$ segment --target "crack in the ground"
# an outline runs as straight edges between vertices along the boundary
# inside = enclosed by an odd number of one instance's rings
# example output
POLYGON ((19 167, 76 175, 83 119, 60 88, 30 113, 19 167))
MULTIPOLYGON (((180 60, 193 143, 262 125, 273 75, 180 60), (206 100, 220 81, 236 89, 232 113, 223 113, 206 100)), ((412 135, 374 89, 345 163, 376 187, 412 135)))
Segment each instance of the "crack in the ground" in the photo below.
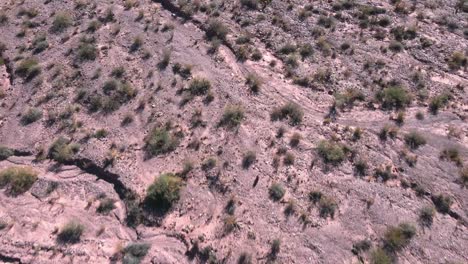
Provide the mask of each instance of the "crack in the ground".
POLYGON ((19 264, 23 263, 20 258, 19 258, 8 256, 4 254, 0 253, 0 261, 2 261, 2 263, 19 263, 19 264))

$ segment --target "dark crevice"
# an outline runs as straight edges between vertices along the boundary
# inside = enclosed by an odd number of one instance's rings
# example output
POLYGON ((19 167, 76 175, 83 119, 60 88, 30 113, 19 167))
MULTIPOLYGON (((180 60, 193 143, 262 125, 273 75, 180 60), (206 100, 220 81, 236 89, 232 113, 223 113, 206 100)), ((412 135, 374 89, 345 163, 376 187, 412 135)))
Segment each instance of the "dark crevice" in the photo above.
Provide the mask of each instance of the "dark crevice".
POLYGON ((7 256, 1 253, 0 254, 0 261, 3 263, 19 263, 19 264, 23 263, 20 258, 13 257, 7 256))

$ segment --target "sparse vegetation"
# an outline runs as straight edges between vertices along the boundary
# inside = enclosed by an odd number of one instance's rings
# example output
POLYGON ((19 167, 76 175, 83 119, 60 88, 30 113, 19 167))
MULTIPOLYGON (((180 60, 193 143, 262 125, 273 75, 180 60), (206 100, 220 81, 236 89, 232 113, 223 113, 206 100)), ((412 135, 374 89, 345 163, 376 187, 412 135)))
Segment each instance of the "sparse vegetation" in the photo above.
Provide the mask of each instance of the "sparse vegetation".
POLYGON ((63 137, 61 137, 54 141, 54 142, 49 149, 49 153, 48 156, 52 159, 60 163, 66 163, 71 161, 79 150, 79 145, 76 144, 71 142, 70 140, 63 137))
POLYGON ((461 157, 457 148, 447 148, 442 151, 439 157, 443 160, 446 160, 454 162, 456 165, 461 167, 463 164, 462 158, 461 157))
POLYGON ((451 197, 447 195, 441 194, 434 196, 432 199, 435 206, 438 212, 443 213, 441 214, 446 214, 450 212, 450 208, 453 203, 453 201, 451 197))
POLYGON ((202 78, 194 78, 190 84, 188 90, 190 91, 191 95, 198 96, 206 95, 209 91, 211 88, 211 84, 209 80, 202 78))
POLYGON ((122 252, 124 255, 122 262, 124 264, 137 264, 141 263, 142 259, 147 255, 148 251, 150 248, 150 244, 144 243, 131 243, 125 247, 122 252))
POLYGON ((408 91, 407 91, 403 88, 399 86, 391 86, 386 88, 385 88, 377 93, 376 95, 376 99, 381 103, 383 109, 401 109, 405 107, 411 103, 411 96, 408 91))
POLYGON ((14 155, 14 151, 10 149, 9 148, 2 145, 0 145, 0 161, 8 159, 9 157, 14 155))
POLYGON ((384 236, 383 240, 384 244, 384 248, 390 252, 395 252, 399 251, 408 245, 413 237, 416 235, 416 228, 412 225, 407 223, 403 223, 397 226, 392 226, 388 228, 384 236))
POLYGON ((66 29, 72 25, 72 19, 70 15, 66 13, 62 12, 60 12, 55 15, 51 28, 51 31, 55 33, 59 33, 64 31, 66 29))
POLYGON ((271 199, 275 201, 278 201, 282 199, 286 192, 283 186, 279 183, 274 183, 270 186, 269 190, 269 194, 271 199))
POLYGON ((37 121, 41 119, 42 117, 42 110, 41 110, 37 108, 30 108, 25 112, 23 113, 20 120, 23 125, 28 125, 37 121))
POLYGON ((292 103, 288 103, 283 106, 279 108, 275 108, 271 113, 270 116, 272 121, 287 119, 289 120, 290 125, 294 126, 297 125, 301 124, 303 117, 304 114, 302 110, 299 105, 292 103))
POLYGON ((317 151, 318 155, 322 158, 325 163, 329 163, 332 164, 337 165, 344 161, 346 154, 346 149, 341 145, 337 143, 330 141, 326 141, 324 140, 319 143, 317 147, 317 151))
POLYGON ((415 131, 413 131, 405 135, 404 140, 407 146, 411 148, 412 149, 416 149, 426 144, 426 140, 422 135, 415 131))
POLYGON ((432 225, 435 212, 434 208, 430 206, 426 206, 428 207, 423 207, 419 212, 419 222, 424 226, 429 227, 432 225))
POLYGON ((252 93, 253 93, 257 94, 260 90, 262 83, 259 77, 256 75, 252 73, 249 73, 246 79, 246 83, 249 87, 252 93))
POLYGON ((32 168, 28 167, 10 167, 0 171, 0 188, 6 188, 6 193, 15 196, 22 194, 30 189, 37 179, 37 173, 32 168))
POLYGON ((242 166, 244 169, 248 169, 252 164, 256 162, 256 153, 252 151, 249 151, 245 153, 242 160, 242 166))
POLYGON ((85 229, 85 228, 82 224, 75 220, 72 220, 63 226, 60 230, 57 236, 57 241, 62 244, 74 244, 79 242, 83 233, 85 229))
POLYGON ((212 20, 208 22, 208 26, 206 30, 206 37, 210 40, 218 39, 222 41, 224 41, 225 40, 228 33, 228 29, 221 21, 213 19, 214 20, 212 20))
POLYGON ((374 249, 371 253, 370 263, 373 264, 392 264, 393 262, 393 261, 390 255, 384 250, 380 248, 374 249))
POLYGON ((443 94, 436 96, 430 101, 429 108, 430 112, 435 115, 438 113, 439 109, 446 106, 449 102, 451 98, 451 95, 446 93, 443 93, 443 94))
POLYGON ((219 123, 220 126, 224 126, 229 128, 232 129, 238 128, 245 117, 243 108, 241 106, 235 105, 230 105, 225 108, 223 115, 219 123))
POLYGON ((109 198, 105 198, 101 200, 98 207, 97 206, 96 212, 100 213, 101 214, 105 214, 105 215, 112 211, 112 210, 116 208, 114 200, 109 198))
POLYGON ((466 67, 468 63, 468 60, 466 56, 461 52, 455 51, 451 56, 448 61, 448 65, 451 70, 457 70, 463 67, 466 67))
POLYGON ((144 201, 147 209, 153 210, 164 214, 171 209, 174 204, 180 199, 180 191, 182 188, 182 179, 170 173, 165 173, 156 178, 155 180, 149 187, 144 201))
POLYGON ((168 153, 176 149, 179 143, 179 138, 175 134, 171 132, 167 126, 165 127, 154 127, 150 132, 145 139, 145 148, 144 146, 146 152, 150 157, 162 154, 168 153))
POLYGON ((18 75, 27 81, 32 79, 37 76, 41 73, 41 68, 38 62, 35 58, 26 58, 28 59, 23 59, 17 66, 15 72, 18 75))

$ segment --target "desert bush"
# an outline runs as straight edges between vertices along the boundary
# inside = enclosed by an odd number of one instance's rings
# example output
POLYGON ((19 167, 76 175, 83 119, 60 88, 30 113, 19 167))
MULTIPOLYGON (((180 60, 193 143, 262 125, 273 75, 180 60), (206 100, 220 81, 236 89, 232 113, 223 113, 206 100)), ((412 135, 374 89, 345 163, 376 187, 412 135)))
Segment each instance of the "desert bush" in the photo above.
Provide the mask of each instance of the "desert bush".
POLYGON ((9 157, 14 155, 14 151, 10 149, 9 148, 2 145, 0 145, 0 161, 8 159, 9 157))
POLYGON ((377 93, 376 95, 376 99, 381 103, 383 109, 401 109, 410 104, 412 99, 411 100, 411 95, 406 90, 399 86, 392 86, 385 88, 377 93))
POLYGON ((0 171, 0 188, 7 188, 7 193, 11 195, 16 196, 22 194, 30 189, 37 179, 37 173, 32 168, 28 167, 10 167, 0 171))
POLYGON ((281 247, 281 240, 279 239, 274 239, 271 244, 270 252, 270 256, 272 259, 276 259, 278 254, 279 254, 281 247))
POLYGON ((317 191, 313 191, 309 192, 308 196, 310 201, 314 204, 318 203, 324 196, 322 193, 323 192, 317 191))
POLYGON ((326 28, 330 28, 334 26, 335 22, 333 18, 332 17, 320 16, 317 21, 317 24, 326 28))
POLYGON ((280 108, 276 108, 271 112, 270 117, 272 121, 287 119, 289 120, 290 125, 295 126, 295 125, 299 125, 302 121, 304 113, 300 106, 294 103, 289 102, 281 107, 280 108))
POLYGON ((170 173, 166 173, 159 176, 149 187, 144 201, 146 206, 148 209, 157 211, 162 213, 166 213, 180 198, 180 191, 182 187, 182 179, 170 173))
POLYGON ((353 254, 358 255, 362 252, 364 252, 368 251, 371 247, 372 245, 370 241, 366 239, 359 241, 355 243, 353 243, 352 252, 353 254))
POLYGON ((232 129, 239 127, 241 123, 245 117, 244 111, 242 107, 237 105, 230 105, 225 108, 223 115, 220 121, 219 122, 219 126, 224 126, 229 128, 232 129))
POLYGON ((123 66, 120 66, 113 68, 110 75, 113 77, 118 78, 120 78, 124 77, 126 71, 124 67, 123 66))
POLYGON ((398 132, 398 128, 394 126, 386 125, 383 126, 379 133, 379 138, 384 141, 389 137, 393 139, 396 138, 398 132))
POLYGON ((150 244, 144 243, 131 243, 125 247, 122 252, 124 255, 122 262, 124 264, 137 264, 141 263, 141 260, 147 255, 148 251, 151 248, 150 244))
POLYGON ((355 141, 357 141, 361 139, 362 135, 362 129, 358 127, 355 129, 354 130, 352 136, 352 140, 355 141))
POLYGON ((289 143, 291 147, 297 147, 299 144, 302 138, 302 135, 296 132, 291 136, 290 141, 289 143))
POLYGON ((291 43, 287 43, 285 44, 279 48, 278 53, 283 54, 284 54, 288 55, 296 52, 297 48, 297 46, 295 44, 291 43))
POLYGON ((226 37, 229 31, 228 29, 221 21, 213 19, 213 20, 208 21, 208 26, 206 30, 206 36, 208 40, 218 39, 222 41, 226 40, 226 37))
POLYGON ((101 200, 98 207, 97 206, 96 212, 101 214, 105 214, 105 215, 112 211, 112 210, 116 208, 114 200, 109 198, 105 198, 101 200))
POLYGON ((390 255, 384 250, 380 248, 377 248, 371 252, 370 263, 373 264, 392 264, 393 262, 393 261, 390 255))
POLYGON ((87 61, 85 60, 91 61, 95 60, 97 56, 97 49, 94 43, 88 42, 80 42, 80 43, 77 50, 76 57, 79 61, 87 61))
POLYGON ((204 78, 194 78, 191 82, 188 88, 189 92, 190 90, 191 95, 198 96, 206 95, 209 91, 211 89, 211 85, 210 81, 204 78))
POLYGON ((311 44, 307 43, 303 45, 299 48, 299 54, 301 55, 302 59, 304 59, 313 55, 314 52, 313 47, 311 44))
POLYGON ((365 99, 364 94, 360 91, 356 89, 348 89, 343 93, 336 93, 335 96, 335 105, 340 109, 351 108, 353 107, 355 102, 358 101, 364 101, 365 99))
POLYGON ((249 9, 253 9, 253 10, 257 9, 259 4, 258 0, 240 0, 241 5, 248 8, 249 9))
POLYGON ((57 33, 62 32, 67 28, 72 25, 72 19, 70 15, 66 13, 62 12, 60 12, 55 15, 51 28, 51 31, 57 33))
POLYGON ((182 65, 179 63, 175 63, 172 68, 174 74, 179 74, 182 78, 187 79, 191 76, 192 65, 182 65))
POLYGON ((252 261, 252 257, 249 253, 243 252, 242 252, 239 257, 237 261, 237 264, 250 264, 254 263, 252 261))
POLYGON ((446 106, 449 102, 451 98, 451 95, 447 93, 443 93, 443 94, 436 96, 430 101, 429 108, 430 112, 435 115, 438 113, 439 109, 446 106))
POLYGON ((143 39, 139 36, 136 36, 133 40, 133 42, 130 47, 130 52, 134 52, 138 50, 142 47, 143 43, 143 39))
POLYGON ((337 165, 344 161, 345 157, 346 157, 345 148, 341 145, 337 143, 330 141, 323 140, 321 141, 320 141, 317 147, 317 151, 318 155, 322 158, 325 163, 329 163, 332 164, 337 165))
POLYGON ((389 49, 394 52, 401 52, 404 48, 403 44, 401 42, 397 41, 391 41, 389 45, 389 49))
POLYGON ((169 128, 165 127, 154 127, 150 132, 145 139, 145 148, 144 146, 146 152, 150 157, 162 154, 168 153, 176 149, 179 143, 179 139, 177 136, 170 132, 169 128))
POLYGON ((428 207, 423 207, 419 212, 419 221, 423 226, 430 227, 432 224, 435 211, 433 207, 431 206, 426 206, 428 207))
POLYGON ((249 73, 246 78, 246 83, 249 87, 252 93, 253 93, 257 94, 260 90, 262 83, 261 79, 255 74, 251 73, 249 73))
POLYGON ((269 191, 269 195, 272 200, 277 201, 281 200, 285 194, 286 191, 285 190, 283 186, 279 183, 274 183, 270 186, 269 191))
POLYGON ((38 62, 35 58, 27 58, 25 59, 24 59, 18 64, 16 68, 15 73, 21 77, 26 80, 30 80, 32 79, 41 73, 41 68, 38 62))
POLYGON ((32 44, 33 54, 37 54, 45 50, 49 47, 49 45, 47 41, 46 36, 45 34, 40 34, 36 35, 32 42, 32 44))
POLYGON ((49 149, 49 153, 48 156, 54 160, 60 163, 65 163, 69 162, 73 159, 75 154, 79 151, 79 145, 76 144, 71 142, 70 140, 63 137, 59 137, 61 138, 56 139, 49 149))
POLYGON ((376 168, 375 173, 375 177, 378 178, 382 179, 383 182, 389 181, 388 180, 397 177, 393 174, 392 170, 392 167, 390 166, 386 166, 383 168, 376 168))
POLYGON ((29 108, 27 111, 22 114, 21 119, 20 121, 22 125, 28 125, 37 121, 41 119, 42 117, 42 110, 41 110, 37 108, 29 108))
POLYGON ((454 162, 457 166, 462 166, 463 164, 463 163, 458 150, 457 148, 447 148, 442 151, 439 157, 443 160, 446 160, 454 162))
POLYGON ((287 166, 290 166, 294 165, 295 161, 295 157, 293 153, 289 152, 287 152, 284 157, 283 162, 283 164, 287 166))
POLYGON ((338 206, 334 199, 330 198, 331 197, 322 196, 319 201, 318 203, 319 207, 319 213, 322 218, 326 218, 330 216, 332 218, 334 218, 335 212, 338 206))
POLYGON ((463 67, 466 67, 468 63, 468 60, 466 56, 461 52, 455 51, 448 60, 448 65, 451 70, 457 70, 463 67))
POLYGON ((440 195, 434 196, 432 199, 435 206, 438 212, 443 213, 441 214, 446 214, 450 212, 450 208, 453 203, 453 201, 451 197, 447 195, 441 194, 440 195))
POLYGON ((244 169, 248 169, 252 164, 256 162, 256 153, 252 151, 249 151, 245 153, 242 160, 242 166, 244 169))
POLYGON ((57 241, 62 244, 74 244, 79 242, 83 233, 85 228, 83 225, 78 222, 74 220, 72 220, 63 226, 59 232, 57 236, 57 241))
POLYGON ((384 248, 390 252, 395 252, 399 251, 408 245, 413 237, 416 235, 416 229, 413 225, 406 223, 402 223, 397 226, 390 226, 384 235, 383 241, 384 243, 384 248))
POLYGON ((93 33, 98 30, 100 26, 100 22, 97 20, 93 20, 89 22, 86 29, 88 33, 93 33))
POLYGON ((364 159, 358 159, 358 160, 354 162, 354 166, 355 174, 359 176, 363 176, 367 175, 367 172, 369 167, 367 163, 364 159))
POLYGON ((461 169, 459 175, 460 173, 460 182, 464 187, 468 187, 468 166, 465 166, 465 167, 461 169))
POLYGON ((426 140, 422 135, 415 131, 411 131, 413 132, 410 132, 404 136, 404 140, 407 146, 411 148, 412 149, 416 149, 426 144, 426 140))
POLYGON ((6 13, 2 11, 0 13, 0 26, 3 26, 7 24, 9 20, 9 19, 6 13))
POLYGON ((224 220, 224 230, 225 234, 228 234, 235 230, 238 226, 237 220, 235 216, 231 215, 228 215, 224 220))
POLYGON ((202 170, 207 171, 208 171, 216 167, 217 161, 215 158, 211 157, 212 158, 209 158, 203 161, 203 162, 201 166, 202 170))

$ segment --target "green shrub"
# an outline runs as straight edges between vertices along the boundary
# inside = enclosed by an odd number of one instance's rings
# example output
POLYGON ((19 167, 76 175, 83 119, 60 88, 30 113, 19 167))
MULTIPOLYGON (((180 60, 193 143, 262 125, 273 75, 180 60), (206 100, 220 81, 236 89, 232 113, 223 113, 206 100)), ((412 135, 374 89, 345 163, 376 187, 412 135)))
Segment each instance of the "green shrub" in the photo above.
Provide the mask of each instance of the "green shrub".
POLYGON ((388 180, 396 177, 396 175, 394 175, 392 171, 392 167, 390 166, 385 166, 385 168, 377 168, 375 171, 375 177, 378 178, 382 179, 383 182, 389 181, 388 180))
POLYGON ((319 213, 322 218, 326 218, 329 216, 332 218, 334 218, 335 212, 338 206, 334 199, 330 198, 331 197, 322 196, 319 201, 319 213))
POLYGON ((54 142, 50 147, 48 157, 60 163, 65 163, 69 162, 73 159, 75 154, 79 151, 79 145, 72 143, 70 140, 63 137, 61 137, 54 141, 54 142))
POLYGON ((322 158, 325 163, 329 163, 332 164, 337 165, 344 161, 346 155, 344 147, 340 144, 329 141, 321 140, 317 148, 318 155, 322 158))
POLYGON ((259 1, 257 0, 240 0, 241 5, 248 8, 249 9, 255 10, 257 9, 259 5, 259 1))
POLYGON ((289 152, 287 152, 284 157, 283 162, 283 164, 287 166, 290 166, 294 165, 295 161, 295 157, 293 153, 289 152))
POLYGON ((466 67, 468 63, 468 60, 466 56, 461 52, 455 51, 451 56, 448 61, 448 65, 451 70, 457 70, 461 68, 462 67, 466 67))
POLYGON ((101 200, 98 207, 97 206, 96 212, 101 214, 105 214, 105 215, 112 211, 112 210, 116 208, 114 200, 109 198, 105 198, 101 200))
POLYGON ((26 80, 30 80, 32 79, 41 73, 41 69, 40 66, 35 58, 26 58, 28 59, 23 59, 17 66, 15 72, 15 73, 21 77, 26 80))
POLYGON ((249 254, 245 252, 242 252, 239 257, 237 261, 237 264, 250 264, 254 263, 252 261, 252 256, 249 254))
POLYGON ((159 61, 158 65, 159 69, 163 70, 166 69, 170 62, 172 51, 169 49, 164 49, 162 54, 162 58, 161 61, 159 61))
POLYGON ((322 192, 318 191, 311 191, 308 195, 310 201, 314 204, 318 203, 322 198, 323 196, 322 192))
POLYGON ((217 20, 211 20, 208 22, 208 26, 206 30, 206 35, 207 39, 211 40, 218 39, 223 41, 226 40, 226 37, 229 31, 228 29, 221 21, 217 20))
POLYGON ((206 95, 210 90, 211 88, 211 84, 209 80, 202 78, 194 78, 190 84, 188 88, 191 94, 191 95, 198 96, 206 95))
POLYGON ((432 197, 432 200, 438 212, 443 213, 441 214, 446 214, 450 212, 450 208, 453 202, 452 198, 449 196, 442 194, 432 197))
POLYGON ((98 52, 96 47, 94 43, 91 43, 81 42, 78 47, 77 54, 77 59, 80 61, 87 61, 85 60, 91 61, 95 60, 98 52))
POLYGON ((460 156, 458 149, 454 148, 447 148, 442 151, 440 155, 440 159, 454 162, 457 166, 462 166, 463 164, 462 159, 460 156))
POLYGON ((422 208, 419 213, 419 221, 423 226, 430 227, 432 224, 435 211, 433 207, 432 206, 428 206, 422 208))
POLYGON ((285 194, 286 191, 285 190, 283 186, 279 183, 274 183, 270 186, 269 191, 269 195, 272 200, 277 201, 281 200, 285 194))
POLYGON ((52 24, 51 31, 57 33, 62 32, 67 28, 72 25, 72 19, 69 14, 62 12, 55 14, 55 16, 52 24))
POLYGON ((41 119, 42 117, 42 110, 41 110, 37 108, 29 108, 26 112, 22 114, 21 119, 20 121, 22 125, 28 125, 37 121, 41 119))
POLYGON ((270 255, 270 256, 272 259, 276 259, 280 251, 281 247, 281 240, 279 239, 274 239, 271 244, 270 255))
POLYGON ((411 100, 411 95, 406 90, 399 86, 392 86, 385 88, 377 93, 376 95, 376 99, 381 103, 383 109, 401 109, 410 104, 412 99, 411 100))
POLYGON ((296 132, 296 133, 293 134, 290 139, 289 145, 292 147, 297 147, 299 144, 302 138, 301 134, 300 134, 296 132))
POLYGON ((447 105, 449 102, 451 98, 451 95, 446 93, 444 93, 435 97, 430 101, 429 108, 430 112, 435 115, 438 113, 439 109, 447 105))
POLYGON ((387 140, 387 139, 389 135, 392 139, 396 138, 398 132, 398 128, 394 126, 386 125, 380 130, 379 134, 379 138, 384 141, 387 140))
POLYGON ((257 94, 260 90, 262 83, 262 82, 259 77, 255 74, 251 73, 249 73, 246 79, 246 83, 249 87, 252 93, 257 94))
POLYGON ((0 145, 0 161, 8 159, 9 157, 14 155, 14 151, 10 149, 7 147, 0 145))
POLYGON ((175 135, 166 127, 154 127, 145 139, 145 148, 144 146, 146 152, 150 157, 171 152, 176 149, 179 144, 179 138, 175 135))
POLYGON ((394 52, 397 53, 397 52, 401 52, 404 48, 403 44, 401 42, 397 41, 391 41, 389 45, 389 49, 394 52))
POLYGON ((279 108, 275 108, 270 115, 272 121, 287 119, 289 119, 289 122, 291 126, 299 125, 302 121, 304 113, 299 105, 290 102, 279 108))
POLYGON ((412 149, 416 149, 426 144, 426 140, 422 135, 415 131, 413 131, 405 135, 404 140, 407 146, 411 148, 412 149))
POLYGON ((242 161, 242 166, 244 169, 248 169, 252 164, 256 162, 256 156, 255 152, 251 151, 248 151, 248 152, 244 154, 242 161))
POLYGON ((7 188, 7 193, 11 195, 16 196, 22 194, 30 189, 37 179, 37 173, 32 168, 28 167, 10 167, 1 171, 0 172, 0 188, 7 188))
POLYGON ((122 262, 124 264, 137 264, 141 263, 141 260, 147 255, 148 251, 150 248, 150 244, 144 243, 131 243, 125 247, 122 252, 123 252, 124 256, 122 262))
POLYGON ((373 264, 392 264, 393 262, 392 258, 388 254, 386 251, 380 248, 377 248, 371 252, 370 263, 373 264))
POLYGON ((143 43, 143 39, 139 36, 138 36, 134 38, 133 42, 130 47, 130 52, 134 52, 138 50, 142 47, 143 43))
POLYGON ((366 176, 369 167, 367 163, 364 159, 358 159, 358 160, 354 162, 354 168, 356 175, 361 176, 366 176))
POLYGON ((83 233, 85 229, 83 225, 76 221, 72 220, 63 226, 61 230, 59 232, 57 236, 57 241, 62 244, 74 244, 79 242, 83 233))
POLYGON ((413 237, 414 237, 416 233, 416 229, 413 225, 405 223, 401 223, 400 225, 396 226, 392 226, 388 228, 384 236, 383 240, 385 249, 386 249, 390 252, 395 252, 399 251, 408 245, 413 237))
POLYGON ((335 96, 335 104, 339 109, 352 108, 354 105, 355 101, 364 101, 365 99, 364 94, 360 91, 356 89, 348 89, 343 93, 336 93, 335 96))
POLYGON ((33 40, 32 44, 33 54, 37 54, 45 50, 49 47, 49 45, 46 39, 46 35, 44 34, 38 34, 33 40))
POLYGON ((154 210, 162 213, 166 213, 180 198, 180 191, 182 187, 182 179, 170 173, 166 173, 159 176, 149 187, 144 202, 148 209, 154 210))
POLYGON ((230 105, 225 108, 222 118, 219 122, 219 126, 224 126, 229 128, 232 129, 238 128, 245 117, 244 111, 242 107, 237 105, 230 105))

